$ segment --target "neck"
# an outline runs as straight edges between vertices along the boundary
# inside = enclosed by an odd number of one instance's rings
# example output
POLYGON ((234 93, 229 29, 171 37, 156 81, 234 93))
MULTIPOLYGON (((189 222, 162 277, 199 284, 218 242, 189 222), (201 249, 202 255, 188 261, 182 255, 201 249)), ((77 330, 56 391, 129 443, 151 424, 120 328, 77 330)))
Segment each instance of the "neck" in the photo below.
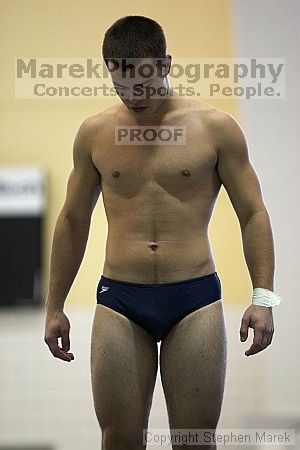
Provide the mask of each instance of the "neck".
POLYGON ((135 118, 136 122, 141 124, 144 123, 150 123, 155 124, 152 122, 159 121, 164 117, 164 115, 167 113, 172 109, 172 105, 174 98, 178 96, 174 93, 172 86, 171 88, 168 84, 168 87, 165 95, 161 101, 159 103, 156 110, 152 112, 149 112, 149 115, 146 114, 142 116, 136 116, 135 118))

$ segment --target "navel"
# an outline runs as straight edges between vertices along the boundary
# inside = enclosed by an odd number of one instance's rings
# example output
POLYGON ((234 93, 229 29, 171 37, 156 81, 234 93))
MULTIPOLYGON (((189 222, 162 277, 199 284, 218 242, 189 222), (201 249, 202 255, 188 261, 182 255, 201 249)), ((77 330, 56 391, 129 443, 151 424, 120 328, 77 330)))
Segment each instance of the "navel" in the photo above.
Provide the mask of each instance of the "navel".
POLYGON ((114 171, 112 174, 113 177, 119 177, 120 176, 120 172, 118 171, 114 171))
POLYGON ((187 176, 187 177, 191 176, 191 172, 189 170, 185 169, 181 171, 181 172, 183 176, 187 176))
POLYGON ((149 247, 154 251, 158 248, 158 244, 154 242, 152 242, 148 244, 148 248, 149 247))

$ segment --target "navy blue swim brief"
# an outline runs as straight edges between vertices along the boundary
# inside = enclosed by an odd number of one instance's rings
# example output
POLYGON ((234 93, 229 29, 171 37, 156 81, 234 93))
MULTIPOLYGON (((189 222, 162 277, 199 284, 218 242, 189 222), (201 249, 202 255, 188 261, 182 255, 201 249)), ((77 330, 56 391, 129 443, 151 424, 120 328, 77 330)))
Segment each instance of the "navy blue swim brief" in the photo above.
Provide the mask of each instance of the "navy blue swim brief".
POLYGON ((101 275, 97 288, 97 303, 110 308, 125 316, 143 328, 158 342, 162 340, 176 323, 189 314, 211 303, 221 299, 221 283, 216 271, 212 273, 199 277, 175 282, 151 284, 137 283, 112 279, 101 275))

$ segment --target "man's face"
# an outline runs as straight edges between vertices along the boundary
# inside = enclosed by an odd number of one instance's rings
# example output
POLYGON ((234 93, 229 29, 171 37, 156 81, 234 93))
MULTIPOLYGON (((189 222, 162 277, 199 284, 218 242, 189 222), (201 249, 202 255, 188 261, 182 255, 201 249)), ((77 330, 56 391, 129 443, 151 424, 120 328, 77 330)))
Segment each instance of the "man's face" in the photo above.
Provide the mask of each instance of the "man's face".
POLYGON ((171 60, 170 54, 164 60, 154 58, 130 59, 116 60, 107 64, 110 71, 114 87, 118 95, 124 104, 133 115, 150 115, 156 110, 167 94, 168 85, 166 76, 170 70, 171 60), (127 69, 122 71, 122 65, 127 69))

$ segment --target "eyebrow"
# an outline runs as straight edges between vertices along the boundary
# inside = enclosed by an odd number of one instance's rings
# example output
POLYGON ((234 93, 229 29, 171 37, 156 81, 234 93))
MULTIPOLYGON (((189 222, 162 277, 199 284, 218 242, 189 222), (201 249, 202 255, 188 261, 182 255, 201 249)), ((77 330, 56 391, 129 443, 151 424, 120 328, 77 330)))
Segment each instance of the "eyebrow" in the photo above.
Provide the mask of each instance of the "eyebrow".
MULTIPOLYGON (((135 84, 135 86, 142 86, 147 83, 152 81, 154 79, 152 78, 148 80, 143 83, 135 84)), ((119 87, 127 88, 129 86, 124 86, 116 82, 113 83, 113 84, 119 87)))

